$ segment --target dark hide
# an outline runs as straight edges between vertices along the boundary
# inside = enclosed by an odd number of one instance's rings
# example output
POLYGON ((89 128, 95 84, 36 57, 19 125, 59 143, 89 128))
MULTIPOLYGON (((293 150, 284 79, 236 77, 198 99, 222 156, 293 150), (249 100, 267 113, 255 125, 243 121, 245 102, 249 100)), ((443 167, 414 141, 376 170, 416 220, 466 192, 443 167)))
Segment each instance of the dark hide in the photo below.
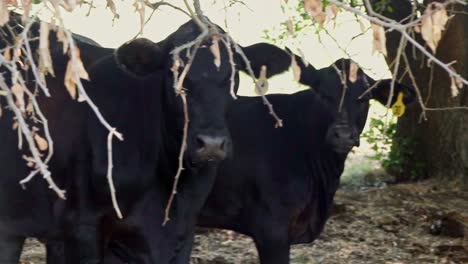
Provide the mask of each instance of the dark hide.
MULTIPOLYGON (((173 177, 176 173, 183 123, 182 105, 173 88, 171 51, 176 47, 194 39, 200 33, 194 22, 188 22, 161 43, 154 43, 145 39, 139 39, 126 43, 116 50, 100 48, 95 42, 82 38, 81 56, 86 66, 93 64, 88 70, 92 82, 85 83, 88 93, 110 123, 123 133, 125 138, 123 143, 114 138, 113 151, 113 175, 119 203, 125 218, 117 221, 110 200, 110 194, 106 179, 107 165, 106 139, 108 134, 88 107, 71 101, 62 84, 67 59, 59 53, 60 48, 54 48, 53 58, 56 62, 57 79, 48 80, 49 86, 62 93, 58 99, 55 95, 44 104, 48 114, 57 118, 56 125, 51 127, 57 145, 56 154, 51 164, 52 174, 61 176, 57 180, 67 191, 67 202, 59 201, 42 185, 33 188, 42 190, 41 194, 51 200, 37 200, 38 219, 47 207, 51 215, 43 220, 41 234, 19 231, 17 246, 21 246, 24 237, 37 236, 47 243, 48 263, 115 263, 106 245, 111 238, 126 243, 139 263, 187 263, 191 250, 196 217, 212 187, 218 162, 228 154, 230 139, 225 123, 225 107, 233 100, 229 95, 231 68, 227 63, 227 50, 221 47, 222 66, 217 70, 213 63, 213 56, 208 48, 210 41, 198 51, 192 67, 184 83, 188 95, 190 124, 189 143, 185 158, 185 168, 171 212, 171 221, 162 228, 163 214, 172 187, 173 177)), ((269 44, 260 44, 253 47, 243 48, 250 60, 254 62, 253 69, 257 77, 262 64, 268 67, 270 76, 287 69, 290 64, 279 67, 269 67, 276 61, 267 57, 279 49, 269 44)), ((236 90, 238 85, 237 70, 245 70, 243 62, 239 61, 235 72, 236 90)), ((27 169, 19 174, 10 167, 6 169, 13 175, 26 175, 27 169)), ((17 252, 10 249, 6 253, 15 254, 8 260, 15 261, 17 252)), ((29 215, 29 221, 25 226, 30 227, 34 218, 29 215)), ((23 166, 22 160, 14 158, 16 164, 23 166)), ((11 216, 13 212, 4 210, 5 216, 11 216)), ((13 181, 6 185, 16 187, 17 182, 13 181)), ((14 146, 14 140, 10 140, 11 151, 14 146)), ((25 203, 30 199, 22 198, 25 203)), ((9 131, 6 126, 2 131, 9 131)), ((6 198, 14 197, 12 193, 6 198)))
MULTIPOLYGON (((302 71, 300 82, 312 88, 289 95, 276 94, 267 96, 279 116, 284 119, 284 128, 275 128, 259 97, 242 97, 233 104, 228 113, 227 117, 234 147, 232 157, 221 163, 214 187, 201 213, 198 224, 201 226, 228 229, 251 236, 254 240, 259 253, 261 264, 289 263, 290 244, 310 243, 319 236, 329 215, 334 195, 338 187, 346 157, 352 146, 359 145, 359 136, 365 124, 369 106, 369 99, 376 99, 386 104, 390 88, 390 80, 384 80, 364 98, 358 99, 375 81, 359 69, 358 79, 354 84, 348 80, 342 111, 338 111, 339 102, 343 91, 343 86, 335 68, 331 66, 320 70, 303 64, 300 58, 296 58, 302 71)), ((395 83, 395 96, 400 91, 404 92, 404 100, 407 105, 415 99, 413 88, 395 83)), ((340 69, 349 72, 349 60, 339 60, 334 64, 340 69)))

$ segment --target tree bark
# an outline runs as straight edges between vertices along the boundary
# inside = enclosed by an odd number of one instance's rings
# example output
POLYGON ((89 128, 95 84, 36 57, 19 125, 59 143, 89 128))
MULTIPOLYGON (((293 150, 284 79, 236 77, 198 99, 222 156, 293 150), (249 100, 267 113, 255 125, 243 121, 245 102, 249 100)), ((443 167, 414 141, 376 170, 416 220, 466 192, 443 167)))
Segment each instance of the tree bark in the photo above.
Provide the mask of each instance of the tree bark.
MULTIPOLYGON (((399 120, 395 139, 397 143, 404 139, 411 139, 413 143, 404 152, 408 155, 404 157, 402 173, 397 174, 398 180, 414 180, 414 175, 418 179, 428 177, 448 178, 453 179, 460 178, 468 183, 468 110, 427 111, 427 122, 421 119, 421 108, 417 102, 407 109, 406 114, 399 120), (411 173, 416 171, 418 175, 411 173)), ((448 74, 440 67, 432 63, 433 70, 428 66, 426 58, 409 43, 404 51, 409 61, 410 66, 427 107, 436 108, 443 107, 468 106, 468 86, 464 86, 457 97, 451 97, 451 81, 448 74)), ((457 12, 449 12, 455 15, 447 25, 435 54, 437 58, 446 63, 456 60, 458 62, 452 66, 466 79, 468 78, 468 20, 467 7, 458 4, 449 6, 446 10, 452 10, 457 12)), ((393 12, 381 12, 386 16, 398 21, 412 14, 412 6, 408 0, 391 1, 393 12)), ((390 63, 395 60, 401 36, 400 32, 387 32, 387 45, 388 53, 387 62, 390 63)), ((407 66, 402 59, 399 71, 399 77, 403 74, 407 66)), ((408 85, 413 85, 407 74, 402 81, 408 85)), ((418 33, 416 33, 418 43, 425 44, 418 33)))

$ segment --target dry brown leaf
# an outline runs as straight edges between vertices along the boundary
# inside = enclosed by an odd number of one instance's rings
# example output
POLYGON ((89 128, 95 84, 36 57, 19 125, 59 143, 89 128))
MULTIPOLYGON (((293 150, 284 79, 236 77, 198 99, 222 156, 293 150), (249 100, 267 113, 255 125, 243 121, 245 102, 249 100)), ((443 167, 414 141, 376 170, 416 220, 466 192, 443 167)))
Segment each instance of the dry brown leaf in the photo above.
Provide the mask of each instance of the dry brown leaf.
POLYGON ((75 48, 76 64, 77 68, 76 66, 78 72, 78 76, 82 79, 89 80, 89 76, 84 66, 82 60, 81 62, 80 51, 76 46, 75 48))
POLYGON ((292 21, 291 17, 288 17, 287 21, 286 21, 288 32, 290 35, 294 35, 295 34, 294 25, 292 21))
POLYGON ((15 48, 13 54, 13 59, 14 61, 18 61, 20 58, 22 54, 21 47, 22 47, 23 39, 19 37, 17 37, 15 43, 15 48))
POLYGON ((219 37, 215 36, 213 36, 212 41, 212 45, 210 46, 210 50, 214 57, 214 65, 217 67, 218 71, 221 64, 221 60, 219 44, 219 37))
POLYGON ((364 24, 361 19, 358 19, 358 21, 360 28, 361 32, 364 33, 366 32, 366 28, 364 24))
POLYGON ((337 15, 339 11, 339 9, 336 5, 330 4, 326 6, 325 11, 325 12, 330 19, 332 20, 336 20, 337 15))
POLYGON ((16 104, 19 109, 24 113, 25 111, 25 107, 24 90, 23 86, 18 83, 16 83, 11 87, 11 91, 14 95, 16 99, 16 104))
POLYGON ((6 47, 6 48, 3 55, 6 62, 12 61, 11 60, 11 49, 10 47, 6 47))
POLYGON ((351 62, 350 65, 349 74, 349 78, 348 76, 349 81, 353 83, 356 82, 357 78, 357 75, 359 67, 355 62, 351 62))
POLYGON ((371 24, 371 26, 373 30, 373 53, 375 52, 379 52, 386 56, 387 55, 386 42, 386 38, 384 29, 382 26, 375 24, 371 24))
POLYGON ((107 0, 107 7, 109 7, 109 8, 113 14, 114 16, 114 18, 119 18, 119 14, 117 12, 115 4, 113 1, 114 0, 107 0))
POLYGON ((28 103, 26 107, 26 113, 29 115, 33 115, 34 113, 34 108, 33 103, 31 99, 30 100, 29 98, 28 103))
POLYGON ((451 91, 452 97, 454 97, 458 96, 459 92, 459 90, 456 83, 455 77, 451 77, 451 91))
POLYGON ((39 67, 40 71, 46 75, 49 73, 53 76, 54 76, 54 72, 52 64, 52 61, 49 48, 49 26, 47 22, 41 21, 40 28, 39 54, 39 67))
POLYGON ((301 69, 298 65, 294 54, 291 54, 291 66, 293 74, 294 80, 297 82, 299 82, 301 75, 301 69))
POLYGON ((314 17, 321 13, 323 8, 322 0, 304 0, 304 7, 306 11, 310 16, 314 17))
POLYGON ((63 54, 64 54, 68 51, 69 43, 65 33, 62 28, 59 28, 56 34, 57 38, 57 40, 63 44, 63 54))
POLYGON ((258 95, 265 95, 268 91, 269 86, 267 76, 267 67, 264 65, 262 65, 261 68, 260 75, 256 83, 255 88, 255 93, 258 95))
POLYGON ((442 31, 445 30, 445 26, 448 20, 448 16, 445 7, 442 3, 434 2, 427 6, 426 10, 425 10, 423 19, 421 20, 420 31, 423 38, 427 44, 431 49, 434 54, 439 42, 442 37, 442 31))
POLYGON ((76 88, 76 84, 74 80, 73 71, 73 66, 71 58, 68 62, 66 71, 65 75, 64 84, 72 99, 76 99, 76 95, 77 93, 76 88))
POLYGON ((140 29, 139 34, 143 34, 143 32, 145 21, 145 14, 146 6, 142 0, 135 0, 134 4, 132 5, 135 7, 135 11, 138 12, 138 13, 140 17, 140 29))
MULTIPOLYGON (((458 76, 451 76, 451 91, 452 97, 454 97, 458 96, 459 92, 460 88, 461 90, 463 86, 463 80, 458 76)), ((451 65, 450 67, 454 72, 455 70, 451 65)))
POLYGON ((46 140, 40 136, 36 133, 35 132, 34 137, 37 146, 40 151, 46 151, 48 148, 48 144, 47 140, 46 140))
POLYGON ((8 2, 3 0, 1 1, 0 2, 0 26, 2 26, 6 24, 9 20, 9 17, 8 2))
POLYGON ((304 0, 304 7, 307 13, 317 22, 322 25, 325 21, 326 17, 326 15, 323 11, 323 7, 322 0, 304 0))
POLYGON ((80 53, 79 49, 76 47, 74 48, 75 56, 75 67, 73 67, 73 64, 72 59, 69 60, 67 66, 64 82, 66 88, 70 95, 73 99, 76 99, 77 93, 76 84, 77 80, 75 78, 75 74, 78 74, 78 77, 82 79, 89 80, 89 76, 87 72, 84 67, 83 63, 80 58, 80 53))

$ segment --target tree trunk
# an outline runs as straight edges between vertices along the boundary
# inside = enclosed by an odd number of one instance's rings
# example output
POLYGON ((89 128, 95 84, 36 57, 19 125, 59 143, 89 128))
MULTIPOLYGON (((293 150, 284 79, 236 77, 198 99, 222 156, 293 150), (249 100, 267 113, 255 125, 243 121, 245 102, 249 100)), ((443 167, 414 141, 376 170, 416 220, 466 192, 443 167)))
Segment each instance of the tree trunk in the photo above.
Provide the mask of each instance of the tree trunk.
MULTIPOLYGON (((468 110, 427 111, 427 122, 421 119, 421 108, 418 103, 414 103, 399 121, 393 151, 397 148, 405 148, 401 173, 396 174, 400 180, 410 180, 419 179, 425 177, 454 178, 461 178, 468 183, 468 110), (402 146, 400 143, 405 140, 410 140, 411 144, 402 146)), ((404 51, 409 61, 410 67, 414 74, 417 85, 421 91, 423 100, 427 107, 435 108, 461 106, 468 106, 468 86, 464 86, 457 97, 451 97, 451 81, 447 73, 440 67, 432 63, 433 71, 427 64, 427 58, 413 48, 411 43, 404 51)), ((455 60, 458 62, 452 66, 463 78, 468 79, 468 21, 467 8, 460 5, 452 5, 447 9, 457 11, 447 25, 435 55, 443 62, 448 63, 455 60)), ((394 12, 383 12, 383 14, 399 21, 412 13, 412 7, 408 0, 390 1, 394 12)), ((388 63, 392 62, 396 57, 401 35, 397 32, 389 32, 387 35, 388 63)), ((399 77, 404 72, 407 66, 402 59, 399 71, 399 77)), ((406 75, 402 82, 412 86, 411 79, 406 75)), ((418 42, 424 45, 423 41, 418 33, 416 35, 418 42)))

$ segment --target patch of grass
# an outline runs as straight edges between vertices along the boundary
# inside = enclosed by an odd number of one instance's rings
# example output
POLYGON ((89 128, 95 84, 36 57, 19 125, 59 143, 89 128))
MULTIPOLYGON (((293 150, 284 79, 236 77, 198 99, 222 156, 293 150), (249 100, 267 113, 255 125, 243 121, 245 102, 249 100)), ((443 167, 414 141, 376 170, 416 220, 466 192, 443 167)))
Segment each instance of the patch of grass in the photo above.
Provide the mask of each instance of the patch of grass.
POLYGON ((345 165, 345 168, 340 181, 341 186, 357 187, 365 185, 365 176, 367 175, 375 169, 375 163, 368 159, 365 160, 355 161, 348 159, 345 165))

